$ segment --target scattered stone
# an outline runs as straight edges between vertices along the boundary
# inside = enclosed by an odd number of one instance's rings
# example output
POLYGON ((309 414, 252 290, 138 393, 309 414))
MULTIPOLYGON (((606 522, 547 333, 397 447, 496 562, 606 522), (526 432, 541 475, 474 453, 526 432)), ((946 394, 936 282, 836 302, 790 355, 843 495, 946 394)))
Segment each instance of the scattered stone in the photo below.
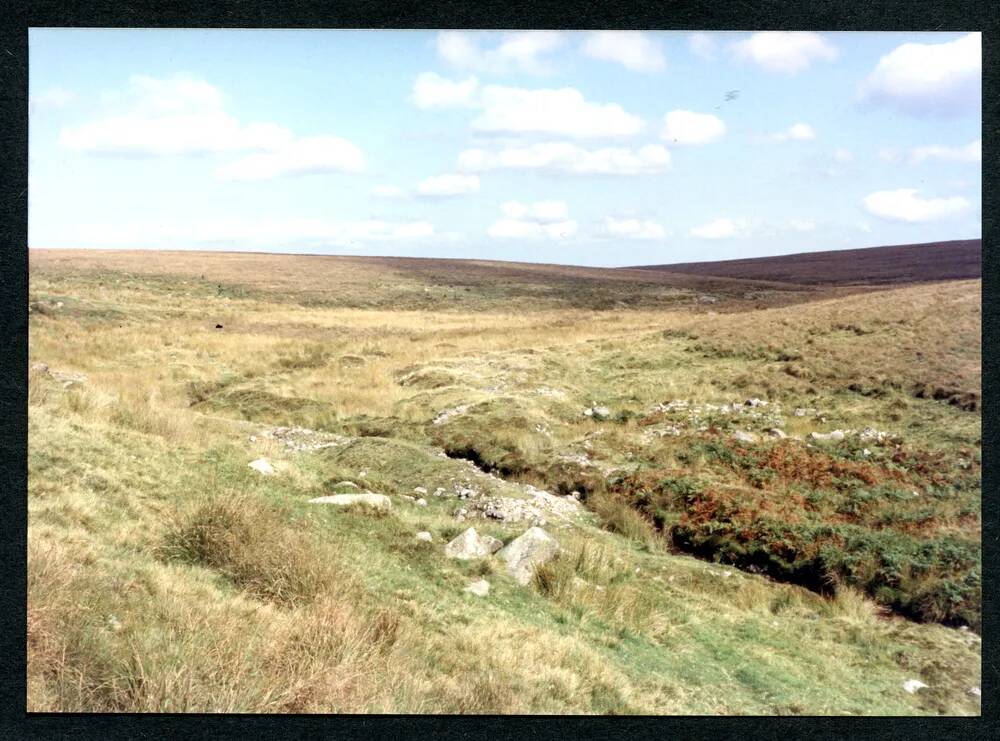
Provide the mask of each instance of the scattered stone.
POLYGON ((49 367, 46 363, 42 362, 36 362, 31 365, 31 370, 41 373, 49 373, 49 367))
POLYGON ((833 430, 832 432, 826 433, 811 432, 809 435, 810 439, 817 441, 843 441, 845 438, 845 433, 841 430, 833 430))
POLYGON ((768 430, 768 435, 774 438, 779 439, 786 439, 788 436, 784 431, 779 428, 772 428, 768 430))
POLYGON ((350 438, 330 433, 323 433, 303 427, 293 426, 291 427, 277 427, 265 430, 262 433, 265 438, 271 439, 282 443, 286 449, 297 452, 310 452, 326 448, 339 446, 347 442, 350 438))
POLYGON ((445 553, 447 557, 465 560, 488 557, 491 553, 490 545, 481 538, 472 526, 445 545, 445 553))
POLYGON ((348 488, 346 489, 360 490, 360 488, 357 484, 353 482, 348 480, 344 480, 334 485, 334 489, 348 488))
POLYGON ((602 406, 592 406, 583 410, 583 415, 601 421, 608 419, 612 413, 609 408, 602 406))
POLYGON ((84 383, 88 380, 85 374, 62 371, 55 371, 53 370, 48 373, 57 381, 62 382, 63 386, 67 388, 75 383, 84 383))
POLYGON ((913 694, 919 690, 919 689, 928 688, 928 685, 917 679, 910 679, 903 683, 903 688, 907 693, 913 694))
POLYGON ((864 448, 862 452, 863 456, 867 457, 871 455, 871 451, 869 449, 865 448, 864 448))
POLYGON ((415 501, 416 506, 423 507, 429 506, 425 498, 420 498, 415 501))
POLYGON ((414 497, 408 495, 402 494, 404 495, 399 495, 401 498, 410 502, 414 502, 416 501, 414 497))
POLYGON ((735 440, 746 443, 753 443, 757 441, 756 435, 740 430, 738 430, 732 433, 731 437, 735 440))
POLYGON ((120 632, 123 626, 119 619, 115 615, 110 615, 108 618, 107 623, 110 630, 114 632, 120 632))
POLYGON ((480 579, 469 584, 464 591, 480 597, 484 597, 488 595, 490 587, 489 583, 484 579, 480 579))
POLYGON ((972 687, 968 689, 968 694, 977 698, 981 697, 981 689, 978 687, 972 687))
POLYGON ((273 475, 275 472, 274 468, 266 458, 261 458, 256 460, 255 460, 248 464, 250 468, 264 475, 273 475))
POLYGON ((416 539, 421 541, 428 542, 432 542, 432 536, 430 532, 426 531, 421 531, 416 534, 416 539))
POLYGON ((337 506, 342 506, 365 505, 382 510, 387 510, 391 509, 391 501, 388 496, 371 492, 366 492, 359 494, 338 494, 314 498, 309 500, 309 503, 318 504, 329 504, 337 506))
POLYGON ((460 405, 450 409, 443 410, 433 419, 432 424, 437 425, 442 424, 452 417, 460 415, 466 412, 471 405, 460 405))
POLYGON ((549 561, 557 554, 559 547, 558 542, 545 531, 539 527, 531 527, 524 533, 498 552, 498 557, 505 561, 509 572, 519 584, 526 585, 530 582, 536 569, 549 561))
POLYGON ((418 494, 424 495, 423 494, 428 494, 428 490, 425 487, 420 486, 416 487, 415 487, 413 491, 418 494))
POLYGON ((756 398, 751 398, 744 401, 744 406, 751 407, 757 407, 766 406, 769 402, 756 398))
POLYGON ((248 439, 250 443, 255 443, 257 439, 255 435, 250 435, 248 439))

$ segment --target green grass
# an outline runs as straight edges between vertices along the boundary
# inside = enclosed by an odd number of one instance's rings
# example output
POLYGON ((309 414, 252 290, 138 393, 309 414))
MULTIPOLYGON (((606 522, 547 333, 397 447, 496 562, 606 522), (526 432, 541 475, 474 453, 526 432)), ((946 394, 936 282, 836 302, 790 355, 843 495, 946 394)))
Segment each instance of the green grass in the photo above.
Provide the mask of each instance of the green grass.
POLYGON ((920 286, 749 311, 722 289, 718 316, 692 313, 683 287, 631 284, 613 313, 597 310, 622 288, 620 281, 496 277, 357 262, 327 291, 311 276, 270 288, 209 272, 204 280, 167 261, 151 276, 116 255, 103 268, 32 267, 32 298, 65 306, 31 314, 31 360, 89 376, 69 388, 45 372, 29 378, 29 709, 65 711, 855 714, 978 714, 980 638, 942 623, 979 625, 980 412, 914 390, 919 382, 976 393, 979 344, 968 344, 980 318, 971 283, 920 286), (443 558, 443 544, 469 526, 510 543, 528 524, 455 520, 460 500, 430 493, 470 485, 490 496, 527 497, 527 483, 558 493, 581 492, 591 513, 567 527, 545 526, 564 549, 526 588, 514 583, 497 560, 462 562, 443 558), (732 429, 766 432, 772 418, 654 410, 671 398, 718 405, 754 396, 780 404, 789 434, 869 426, 898 434, 899 443, 805 446, 801 441, 734 443, 732 429), (344 479, 392 497, 391 512, 309 505, 344 479), (298 424, 345 436, 342 444, 311 452, 291 451, 262 434, 273 424, 298 424), (896 339, 924 347, 925 368, 892 359, 896 339), (246 465, 263 455, 278 473, 262 477, 246 465), (480 576, 492 584, 486 599, 463 591, 480 576), (752 572, 764 551, 772 573, 797 585, 752 572), (595 402, 613 412, 605 421, 581 412, 595 402), (416 313, 382 310, 403 294, 416 313), (901 685, 915 677, 931 686, 911 696, 901 685), (417 486, 428 489, 426 508, 407 501, 417 486), (434 425, 440 412, 460 406, 468 409, 434 425), (847 314, 863 332, 836 327, 847 314), (790 413, 797 405, 819 410, 801 418, 790 413), (682 423, 681 435, 654 434, 682 423))

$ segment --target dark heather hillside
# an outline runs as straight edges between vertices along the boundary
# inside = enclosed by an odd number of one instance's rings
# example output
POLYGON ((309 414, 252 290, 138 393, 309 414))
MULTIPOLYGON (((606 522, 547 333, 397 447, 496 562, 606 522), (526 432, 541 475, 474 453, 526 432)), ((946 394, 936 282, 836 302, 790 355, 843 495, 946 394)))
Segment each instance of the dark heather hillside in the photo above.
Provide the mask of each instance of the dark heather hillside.
POLYGON ((702 262, 626 268, 706 276, 772 281, 811 285, 862 284, 887 284, 981 278, 981 240, 976 239, 834 251, 828 251, 712 262, 702 262))

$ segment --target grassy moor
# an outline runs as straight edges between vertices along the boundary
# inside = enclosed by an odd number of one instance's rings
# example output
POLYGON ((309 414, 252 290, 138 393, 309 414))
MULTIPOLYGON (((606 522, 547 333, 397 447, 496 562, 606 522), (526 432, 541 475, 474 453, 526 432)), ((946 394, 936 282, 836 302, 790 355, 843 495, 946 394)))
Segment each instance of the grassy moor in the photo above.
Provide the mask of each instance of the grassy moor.
POLYGON ((978 240, 622 270, 469 260, 194 252, 30 250, 28 708, 32 711, 978 715, 981 653, 981 250, 978 240), (549 552, 534 569, 520 570, 524 537, 549 552))

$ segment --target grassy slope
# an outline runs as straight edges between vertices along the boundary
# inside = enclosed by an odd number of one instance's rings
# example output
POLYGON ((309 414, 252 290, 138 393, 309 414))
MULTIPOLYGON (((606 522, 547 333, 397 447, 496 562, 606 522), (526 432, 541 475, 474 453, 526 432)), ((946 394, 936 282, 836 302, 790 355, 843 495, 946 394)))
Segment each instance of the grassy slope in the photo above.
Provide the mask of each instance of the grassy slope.
MULTIPOLYGON (((240 258, 150 262, 117 254, 113 272, 90 257, 32 254, 31 358, 89 378, 68 388, 45 373, 31 375, 29 419, 29 704, 32 709, 461 712, 837 713, 977 713, 980 643, 975 633, 888 617, 855 589, 841 587, 834 598, 671 551, 633 502, 608 498, 601 481, 663 470, 753 491, 742 475, 697 447, 724 437, 733 420, 661 438, 646 434, 673 422, 645 419, 652 404, 678 398, 714 403, 751 396, 820 409, 823 417, 786 418, 789 433, 871 425, 901 434, 905 448, 926 455, 966 448, 978 476, 979 414, 962 408, 979 391, 978 282, 923 286, 780 307, 815 295, 786 291, 747 298, 744 284, 715 282, 715 315, 690 311, 705 285, 656 282, 630 287, 632 310, 611 312, 617 285, 572 271, 490 280, 491 266, 458 269, 354 261, 322 275, 304 258, 268 259, 268 271, 240 281, 240 258), (490 564, 446 561, 440 546, 465 526, 455 521, 456 499, 433 498, 419 509, 397 495, 466 480, 496 493, 518 497, 521 483, 591 487, 597 516, 580 517, 571 528, 549 527, 567 551, 528 588, 520 588, 490 564), (393 513, 335 512, 304 503, 342 479, 363 480, 394 498, 393 513), (260 434, 269 425, 293 423, 347 435, 351 444, 314 452, 290 452, 260 434), (469 448, 511 480, 499 482, 437 451, 469 448), (259 478, 245 463, 263 454, 275 462, 279 475, 259 478), (493 586, 486 600, 461 591, 482 572, 493 586), (593 402, 610 406, 616 417, 603 423, 579 414, 593 402), (439 425, 429 423, 440 411, 462 405, 470 408, 439 425), (931 686, 911 696, 900 688, 911 677, 931 686), (448 305, 445 312, 419 310, 427 295, 448 305), (434 543, 415 541, 417 530, 431 531, 434 543), (747 311, 762 300, 779 308, 747 311)), ((947 504, 935 525, 977 539, 978 521, 957 520, 962 505, 947 504)), ((478 528, 509 542, 525 525, 479 523, 478 528)), ((958 495, 977 504, 978 489, 958 495)))

